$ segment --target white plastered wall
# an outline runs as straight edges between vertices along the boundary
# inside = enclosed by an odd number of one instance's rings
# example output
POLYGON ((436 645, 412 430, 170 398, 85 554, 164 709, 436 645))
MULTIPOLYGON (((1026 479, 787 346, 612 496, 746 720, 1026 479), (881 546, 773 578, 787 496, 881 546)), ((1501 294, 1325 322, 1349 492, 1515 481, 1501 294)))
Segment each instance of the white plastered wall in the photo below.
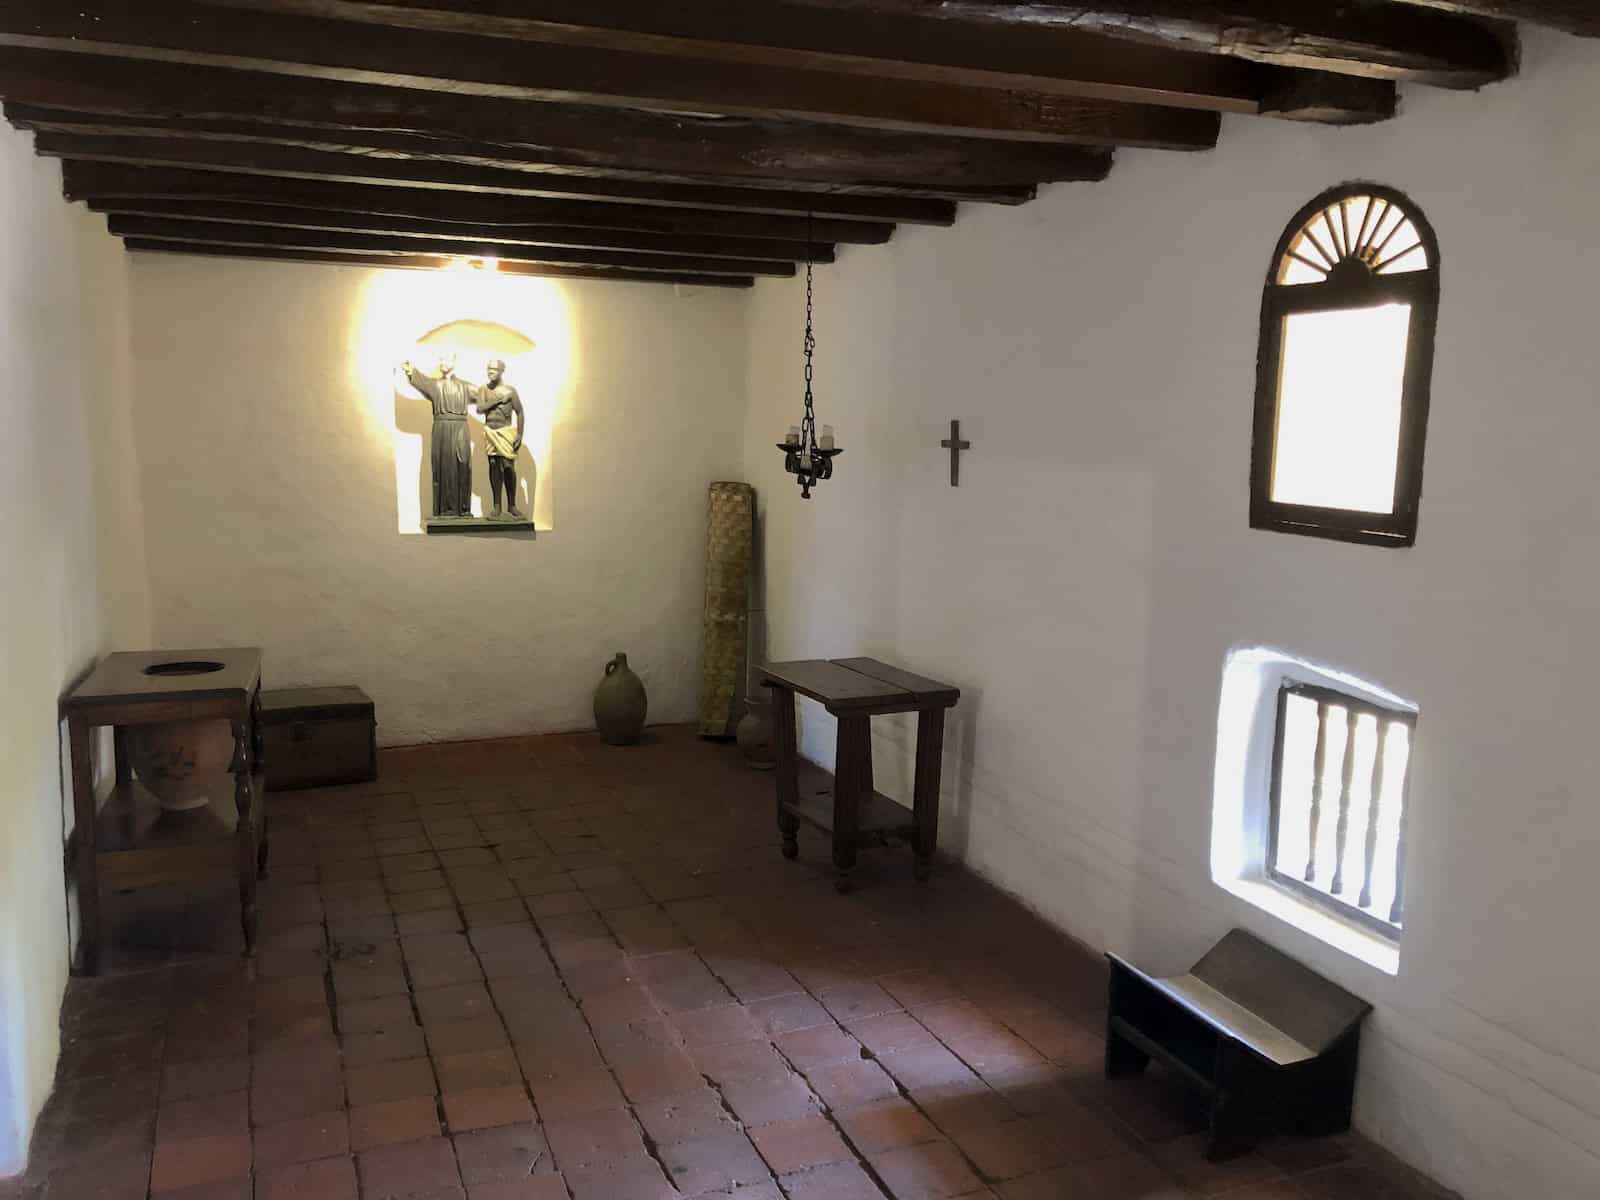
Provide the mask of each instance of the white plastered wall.
MULTIPOLYGON (((1233 924, 1246 925, 1377 1004, 1364 1045, 1356 1121, 1361 1129, 1475 1200, 1563 1199, 1600 1194, 1600 966, 1594 948, 1600 808, 1596 803, 1600 584, 1600 341, 1595 335, 1600 247, 1591 233, 1600 203, 1600 45, 1531 34, 1521 78, 1471 95, 1408 88, 1398 121, 1343 131, 1261 120, 1227 120, 1217 152, 1194 156, 1123 152, 1109 182, 1053 187, 1023 210, 966 207, 954 230, 902 229, 887 248, 851 249, 818 277, 818 418, 839 428, 838 476, 802 503, 771 443, 799 416, 801 286, 765 281, 751 302, 747 476, 761 495, 769 650, 774 658, 873 653, 963 686, 946 745, 945 845, 1094 948, 1114 948, 1158 970, 1182 969, 1233 924), (1414 550, 1365 548, 1248 529, 1247 482, 1260 291, 1273 245, 1292 213, 1323 188, 1355 177, 1398 185, 1426 211, 1442 238, 1444 287, 1419 539, 1414 550), (1210 823, 1221 670, 1230 647, 1264 644, 1371 679, 1418 702, 1407 928, 1396 978, 1335 952, 1227 894, 1210 881, 1210 823), (974 444, 953 491, 940 441, 954 417, 974 444)), ((886 722, 877 742, 879 780, 903 791, 908 730, 886 722)), ((830 756, 828 723, 807 712, 806 748, 830 756)))
POLYGON ((21 1170, 33 1122, 49 1091, 59 1050, 58 1010, 68 971, 69 919, 63 877, 63 838, 71 823, 63 786, 64 738, 57 720, 59 699, 104 650, 143 643, 149 632, 137 471, 129 434, 125 258, 100 219, 62 202, 58 165, 32 156, 28 139, 7 129, 0 136, 0 374, 5 416, 0 448, 0 639, 0 985, 0 1179, 21 1170))
MULTIPOLYGON (((262 645, 267 686, 358 683, 375 699, 384 744, 493 737, 583 727, 592 722, 591 695, 612 652, 624 650, 650 690, 650 721, 687 721, 698 708, 707 483, 742 473, 744 353, 741 292, 660 285, 556 281, 471 272, 428 273, 140 255, 133 257, 136 437, 142 461, 154 635, 157 646, 262 645), (419 338, 450 322, 497 323, 537 343, 510 373, 533 419, 551 423, 550 494, 540 506, 537 538, 418 534, 428 410, 395 370, 409 355, 432 367, 419 338)), ((472 482, 481 499, 488 491, 480 452, 472 482)))

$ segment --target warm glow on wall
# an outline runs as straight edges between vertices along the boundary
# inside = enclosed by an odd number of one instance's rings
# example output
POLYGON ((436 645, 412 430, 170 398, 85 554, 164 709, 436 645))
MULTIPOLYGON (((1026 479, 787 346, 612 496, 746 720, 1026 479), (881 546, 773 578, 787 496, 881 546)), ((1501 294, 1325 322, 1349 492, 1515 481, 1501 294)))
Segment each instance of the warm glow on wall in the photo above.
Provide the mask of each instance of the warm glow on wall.
MULTIPOLYGON (((538 530, 553 528, 553 431, 569 398, 574 340, 563 285, 553 280, 500 274, 488 260, 462 260, 452 270, 430 271, 374 271, 368 283, 355 351, 374 426, 392 437, 398 528, 401 533, 421 533, 432 500, 426 446, 432 422, 429 403, 408 386, 397 368, 409 358, 421 370, 434 374, 440 356, 455 354, 457 375, 471 382, 482 382, 489 358, 503 358, 507 362, 506 382, 518 390, 526 415, 524 446, 518 460, 519 507, 532 514, 538 530)), ((474 514, 484 513, 489 484, 481 421, 472 416, 474 514)))

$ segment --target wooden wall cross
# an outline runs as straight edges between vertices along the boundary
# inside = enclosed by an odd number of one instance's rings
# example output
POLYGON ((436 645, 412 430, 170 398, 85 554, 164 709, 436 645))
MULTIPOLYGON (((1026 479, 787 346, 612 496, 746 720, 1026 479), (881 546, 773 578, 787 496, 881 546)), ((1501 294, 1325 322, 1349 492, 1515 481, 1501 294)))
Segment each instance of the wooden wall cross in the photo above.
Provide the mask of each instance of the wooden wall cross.
POLYGON ((969 450, 972 444, 960 438, 960 420, 951 420, 950 438, 941 441, 941 446, 949 450, 951 459, 951 487, 959 487, 959 456, 962 451, 969 450))

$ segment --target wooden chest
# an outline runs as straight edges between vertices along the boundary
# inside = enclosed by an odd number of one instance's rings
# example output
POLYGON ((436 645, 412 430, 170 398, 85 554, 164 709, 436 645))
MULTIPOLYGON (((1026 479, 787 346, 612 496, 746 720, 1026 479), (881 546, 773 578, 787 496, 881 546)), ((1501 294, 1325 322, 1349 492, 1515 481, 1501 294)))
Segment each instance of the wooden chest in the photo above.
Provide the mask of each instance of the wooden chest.
POLYGON ((371 699, 357 686, 279 689, 261 692, 261 722, 263 733, 266 783, 269 790, 286 790, 363 782, 376 778, 376 745, 375 708, 371 699))

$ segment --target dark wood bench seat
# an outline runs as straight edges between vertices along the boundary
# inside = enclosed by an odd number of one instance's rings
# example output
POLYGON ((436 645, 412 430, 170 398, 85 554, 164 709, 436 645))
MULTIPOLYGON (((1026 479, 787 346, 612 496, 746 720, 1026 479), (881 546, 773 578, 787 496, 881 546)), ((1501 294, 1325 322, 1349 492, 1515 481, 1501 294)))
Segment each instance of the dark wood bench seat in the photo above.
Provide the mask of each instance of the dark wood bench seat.
POLYGON ((1219 1160, 1249 1150, 1257 1133, 1282 1126, 1310 1136, 1346 1130, 1350 1124, 1361 1023, 1372 1006, 1243 930, 1231 931, 1185 975, 1160 979, 1112 953, 1105 1068, 1108 1078, 1140 1071, 1155 1058, 1209 1100, 1211 1117, 1208 1156, 1219 1160))

